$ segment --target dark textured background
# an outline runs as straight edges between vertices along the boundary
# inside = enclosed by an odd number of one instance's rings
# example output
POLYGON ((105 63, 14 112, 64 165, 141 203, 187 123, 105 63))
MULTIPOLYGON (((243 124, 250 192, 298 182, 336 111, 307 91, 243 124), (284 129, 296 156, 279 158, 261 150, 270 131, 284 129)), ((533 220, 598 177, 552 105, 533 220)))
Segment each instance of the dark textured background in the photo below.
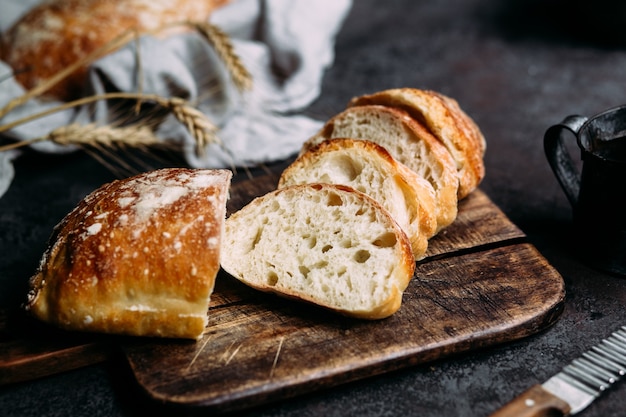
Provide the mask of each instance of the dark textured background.
MULTIPOLYGON (((335 64, 325 76, 322 95, 307 112, 323 120, 341 110, 352 96, 393 87, 431 88, 455 98, 480 126, 488 142, 485 179, 481 187, 523 231, 566 280, 567 296, 564 314, 553 328, 521 341, 387 374, 254 410, 244 415, 277 416, 485 416, 531 385, 544 381, 575 357, 626 322, 626 280, 593 271, 582 264, 569 250, 571 209, 552 174, 543 153, 542 139, 545 128, 571 114, 590 115, 626 102, 625 88, 626 74, 626 6, 617 1, 493 0, 389 1, 357 0, 337 40, 335 64)), ((13 305, 24 292, 26 278, 34 271, 53 225, 86 194, 115 176, 83 153, 59 157, 43 157, 31 154, 16 161, 16 181, 0 202, 0 305, 13 305)), ((159 411, 141 402, 122 361, 114 361, 39 380, 0 388, 0 416, 137 416, 159 411)), ((624 416, 626 383, 620 384, 583 412, 582 416, 624 416)))

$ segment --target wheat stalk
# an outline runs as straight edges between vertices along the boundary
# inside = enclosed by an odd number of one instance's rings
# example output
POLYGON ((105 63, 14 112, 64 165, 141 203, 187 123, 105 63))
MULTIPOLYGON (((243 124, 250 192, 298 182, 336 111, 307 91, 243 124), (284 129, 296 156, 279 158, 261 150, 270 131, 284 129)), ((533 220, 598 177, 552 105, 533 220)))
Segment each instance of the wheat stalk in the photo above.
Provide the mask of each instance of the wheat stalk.
POLYGON ((217 133, 217 128, 204 114, 181 98, 171 98, 155 97, 155 100, 158 104, 172 112, 172 113, 177 120, 186 126, 187 130, 191 133, 195 140, 197 155, 202 155, 207 145, 212 144, 220 143, 217 133))
MULTIPOLYGON (((15 121, 0 127, 0 132, 8 130, 16 126, 47 115, 73 107, 90 103, 95 101, 107 99, 133 99, 143 101, 152 101, 171 112, 177 120, 183 124, 193 137, 196 145, 196 153, 201 156, 208 144, 217 144, 221 143, 217 135, 217 127, 201 112, 185 100, 176 97, 172 98, 168 98, 151 94, 126 93, 120 92, 118 93, 109 93, 82 98, 24 118, 15 121)), ((28 145, 32 143, 51 139, 50 134, 43 137, 14 143, 0 147, 0 151, 4 151, 28 145)), ((132 142, 129 138, 127 144, 132 146, 132 142)))
MULTIPOLYGON (((110 93, 81 98, 0 126, 0 132, 6 131, 18 125, 64 110, 99 100, 112 99, 137 99, 137 112, 143 101, 152 101, 171 112, 176 119, 185 126, 194 139, 196 155, 202 156, 208 144, 220 144, 217 134, 218 128, 201 112, 186 101, 178 97, 168 98, 152 94, 144 94, 140 93, 110 93)), ((74 124, 53 130, 47 136, 0 146, 0 152, 29 145, 36 142, 51 141, 60 145, 73 145, 84 146, 89 145, 100 148, 148 146, 161 143, 148 126, 134 125, 126 127, 98 126, 91 124, 82 126, 74 124)), ((231 75, 234 84, 241 92, 252 87, 252 77, 236 53, 228 35, 216 26, 209 23, 185 21, 143 33, 156 33, 175 25, 186 25, 196 30, 211 44, 231 75)), ((44 93, 60 81, 79 68, 117 49, 139 35, 137 31, 129 30, 124 32, 107 44, 81 59, 23 95, 12 100, 4 107, 0 109, 0 119, 15 108, 44 93)), ((141 92, 142 81, 140 72, 139 87, 141 92)), ((138 55, 139 68, 141 72, 141 62, 138 55)))
POLYGON ((204 22, 187 22, 188 25, 192 27, 202 35, 213 47, 218 55, 225 65, 231 75, 234 85, 241 91, 250 90, 253 82, 252 76, 248 71, 239 57, 235 52, 229 36, 218 27, 212 24, 204 22))
POLYGON ((140 147, 144 146, 146 147, 161 143, 160 139, 156 137, 152 129, 145 125, 134 125, 118 127, 114 127, 109 125, 99 126, 92 124, 80 125, 75 123, 69 125, 60 127, 52 131, 40 140, 48 140, 54 143, 65 146, 72 145, 102 146, 109 147, 121 146, 140 147))

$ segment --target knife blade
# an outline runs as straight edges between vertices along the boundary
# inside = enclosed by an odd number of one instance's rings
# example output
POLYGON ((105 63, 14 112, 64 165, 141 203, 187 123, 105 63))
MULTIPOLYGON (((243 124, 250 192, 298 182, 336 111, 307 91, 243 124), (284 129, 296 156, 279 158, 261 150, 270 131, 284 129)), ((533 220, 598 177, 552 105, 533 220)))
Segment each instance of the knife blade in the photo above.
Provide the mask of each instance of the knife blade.
POLYGON ((535 385, 489 416, 491 417, 536 417, 561 415, 565 416, 577 414, 591 403, 626 374, 626 325, 621 328, 563 368, 560 372, 550 378, 542 384, 535 385))

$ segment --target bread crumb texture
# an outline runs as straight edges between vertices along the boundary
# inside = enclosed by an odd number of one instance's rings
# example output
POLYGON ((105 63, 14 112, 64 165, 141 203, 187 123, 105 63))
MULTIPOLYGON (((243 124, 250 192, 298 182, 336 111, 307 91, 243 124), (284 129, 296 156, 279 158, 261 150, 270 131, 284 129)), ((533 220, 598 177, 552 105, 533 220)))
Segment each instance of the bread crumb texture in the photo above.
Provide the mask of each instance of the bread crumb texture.
POLYGON ((295 184, 318 183, 340 184, 349 186, 368 195, 381 204, 392 216, 407 235, 412 245, 414 256, 419 260, 425 256, 429 238, 433 236, 436 230, 436 204, 434 190, 430 183, 397 161, 382 147, 371 141, 346 138, 327 139, 302 154, 283 171, 278 184, 279 188, 295 184))
POLYGON ((409 241, 386 210, 368 196, 351 188, 326 184, 307 184, 287 187, 260 197, 227 219, 221 260, 223 269, 252 287, 304 300, 353 316, 368 318, 387 317, 399 308, 401 296, 413 274, 414 262, 409 241))

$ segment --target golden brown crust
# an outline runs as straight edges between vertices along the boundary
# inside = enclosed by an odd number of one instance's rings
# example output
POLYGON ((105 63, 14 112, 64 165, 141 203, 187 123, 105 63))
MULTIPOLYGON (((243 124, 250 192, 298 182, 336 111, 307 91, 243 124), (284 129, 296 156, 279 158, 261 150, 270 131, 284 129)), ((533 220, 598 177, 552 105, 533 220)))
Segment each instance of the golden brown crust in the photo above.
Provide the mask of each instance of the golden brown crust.
MULTIPOLYGON (((30 89, 110 42, 127 30, 132 29, 139 33, 160 28, 164 25, 186 21, 207 21, 212 11, 230 0, 49 0, 33 8, 5 32, 1 58, 13 68, 16 78, 26 89, 30 89)), ((81 68, 49 90, 47 95, 63 100, 75 99, 82 90, 87 72, 87 68, 81 68)))
POLYGON ((411 241, 415 258, 419 260, 424 257, 428 246, 428 241, 436 232, 437 225, 436 216, 436 198, 433 187, 424 179, 392 157, 385 148, 371 141, 346 138, 327 139, 301 155, 283 171, 278 184, 278 188, 305 182, 322 182, 339 183, 353 187, 380 202, 392 215, 405 231, 411 241))
POLYGON ((327 139, 345 136, 345 130, 350 130, 355 138, 374 142, 384 147, 394 158, 431 182, 436 194, 437 204, 437 232, 451 224, 456 218, 458 210, 458 199, 459 177, 455 162, 447 148, 419 121, 412 117, 405 111, 399 108, 381 105, 348 106, 348 108, 333 117, 314 135, 304 143, 300 154, 327 139), (409 141, 414 143, 401 142, 387 133, 384 126, 378 127, 378 123, 386 123, 390 121, 394 124, 401 125, 403 130, 409 133, 409 141), (413 149, 418 142, 423 151, 413 153, 408 149, 413 149), (355 118, 362 121, 354 122, 355 118), (429 172, 428 178, 424 175, 429 172))
POLYGON ((198 338, 206 325, 208 304, 218 269, 226 201, 232 172, 225 170, 198 170, 175 168, 160 170, 107 184, 90 194, 56 226, 49 248, 43 256, 39 270, 31 280, 31 290, 26 307, 35 317, 66 329, 134 335, 191 338, 198 338))
POLYGON ((349 102, 348 107, 374 104, 400 108, 405 111, 418 121, 422 123, 440 140, 444 143, 455 160, 459 171, 459 183, 458 198, 461 199, 465 197, 479 185, 485 175, 483 158, 486 145, 483 135, 470 117, 461 109, 456 101, 438 92, 409 88, 399 88, 386 90, 354 98, 349 102))

